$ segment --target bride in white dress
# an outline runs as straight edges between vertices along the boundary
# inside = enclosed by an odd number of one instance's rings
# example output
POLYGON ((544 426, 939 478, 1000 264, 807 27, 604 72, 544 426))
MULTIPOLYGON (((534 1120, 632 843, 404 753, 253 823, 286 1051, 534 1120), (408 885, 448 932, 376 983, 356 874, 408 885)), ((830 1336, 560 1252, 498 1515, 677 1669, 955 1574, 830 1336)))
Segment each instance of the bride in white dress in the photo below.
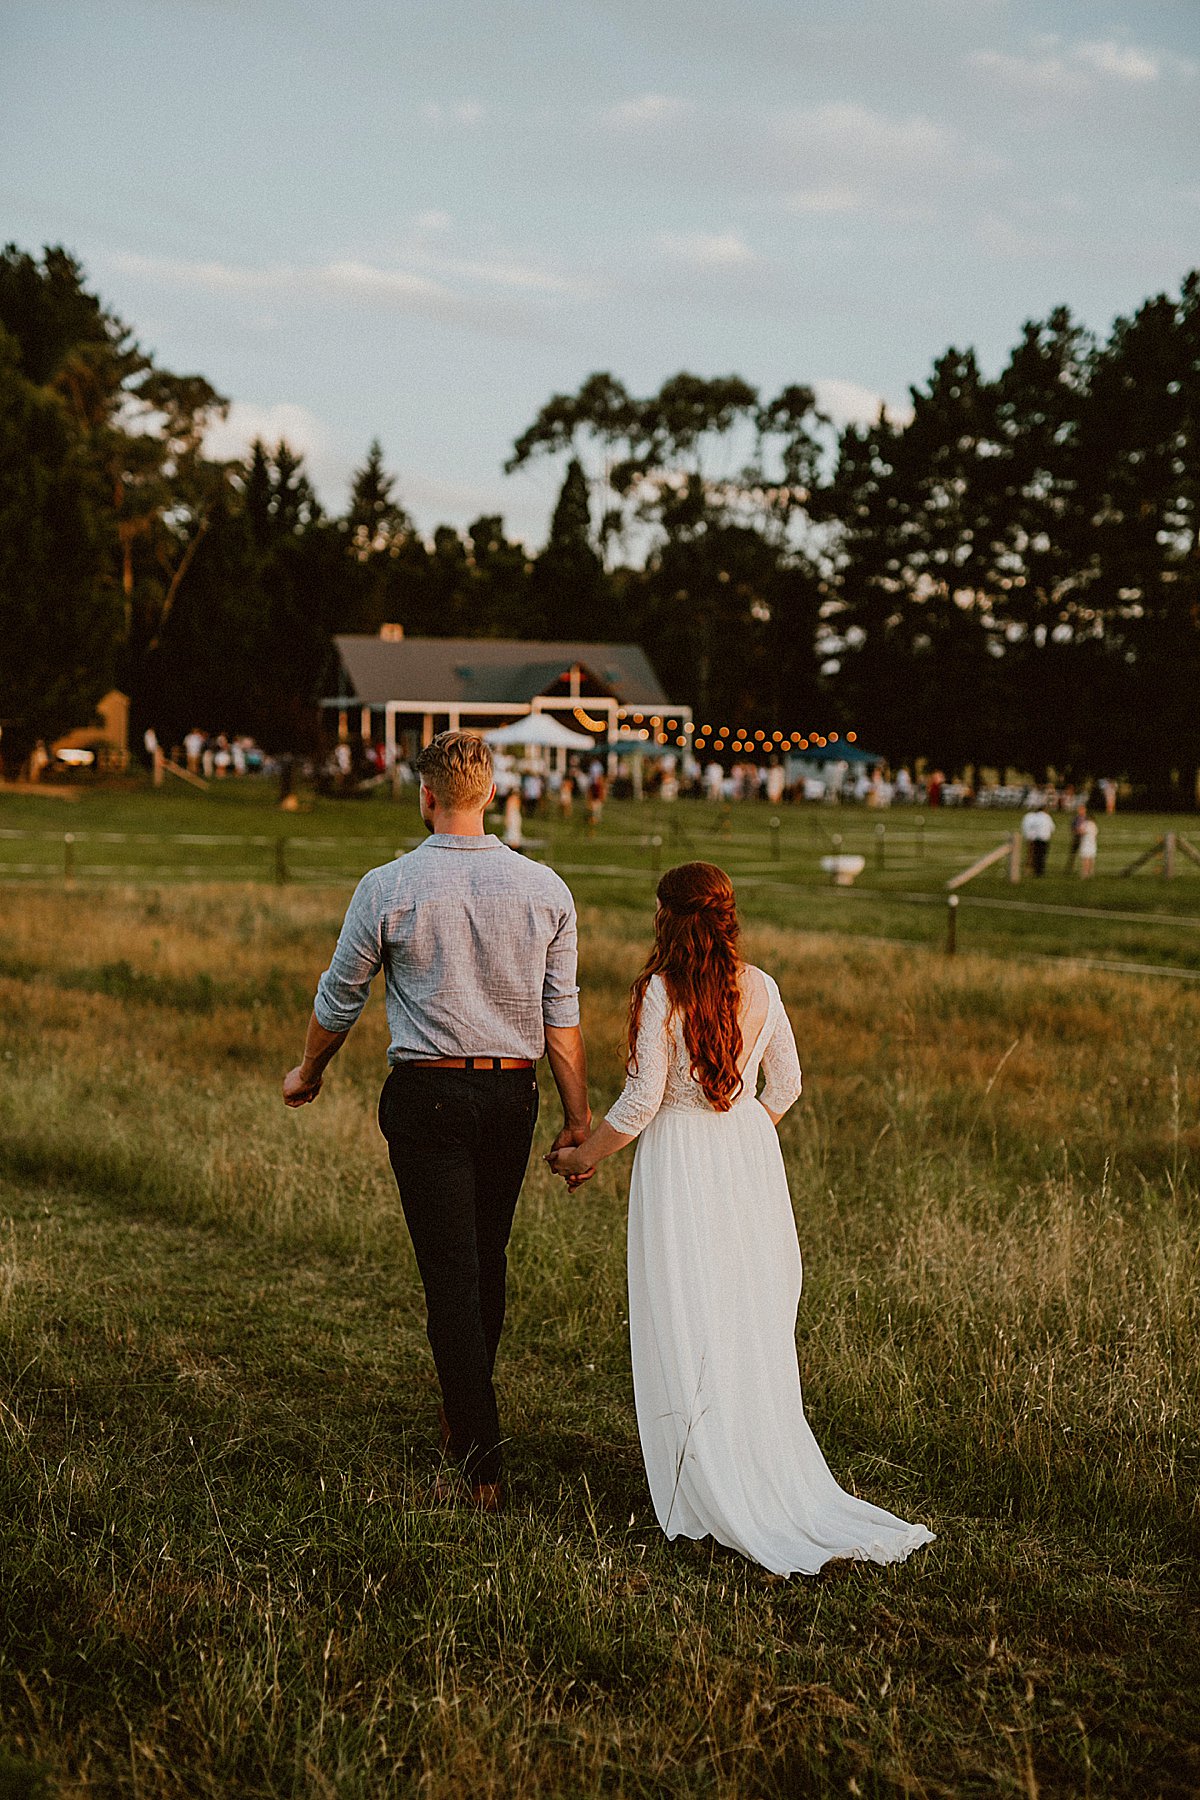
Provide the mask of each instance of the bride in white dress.
POLYGON ((656 1516, 667 1537, 713 1538, 779 1574, 815 1573, 832 1558, 891 1562, 932 1541, 933 1534, 841 1489, 831 1473, 804 1416, 794 1334, 801 1284, 801 1259, 776 1124, 801 1093, 801 1073, 792 1029, 773 978, 738 958, 736 900, 727 874, 709 863, 690 863, 667 872, 659 884, 654 949, 631 994, 630 1058, 627 1085, 606 1118, 581 1146, 550 1155, 551 1166, 576 1186, 600 1161, 637 1138, 629 1207, 629 1302, 633 1379, 640 1437, 656 1516))

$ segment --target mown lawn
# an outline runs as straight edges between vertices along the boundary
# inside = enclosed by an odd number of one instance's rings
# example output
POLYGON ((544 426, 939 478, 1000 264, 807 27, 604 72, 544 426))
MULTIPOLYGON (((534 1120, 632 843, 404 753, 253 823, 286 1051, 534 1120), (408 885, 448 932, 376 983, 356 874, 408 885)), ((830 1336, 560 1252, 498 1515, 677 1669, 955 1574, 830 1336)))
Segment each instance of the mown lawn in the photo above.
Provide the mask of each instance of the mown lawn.
MULTIPOLYGON (((0 1053, 0 1792, 101 1796, 457 1796, 1194 1795, 1200 1788, 1197 1561, 1200 1091, 1195 1061, 1200 995, 1195 985, 820 934, 757 918, 747 949, 779 977, 801 1041, 807 1093, 782 1130, 807 1274, 797 1337, 809 1416, 840 1479, 938 1532, 936 1545, 902 1565, 779 1582, 724 1551, 663 1541, 644 1488, 630 1389, 623 1280, 625 1156, 573 1199, 535 1161, 518 1217, 500 1387, 509 1440, 510 1510, 498 1523, 434 1505, 436 1396, 411 1255, 373 1116, 386 1039, 376 998, 314 1107, 292 1115, 277 1101, 347 894, 345 886, 83 884, 72 894, 35 886, 4 892, 0 1053)), ((590 905, 583 913, 582 972, 598 1099, 616 1091, 623 991, 645 941, 645 907, 590 905)))

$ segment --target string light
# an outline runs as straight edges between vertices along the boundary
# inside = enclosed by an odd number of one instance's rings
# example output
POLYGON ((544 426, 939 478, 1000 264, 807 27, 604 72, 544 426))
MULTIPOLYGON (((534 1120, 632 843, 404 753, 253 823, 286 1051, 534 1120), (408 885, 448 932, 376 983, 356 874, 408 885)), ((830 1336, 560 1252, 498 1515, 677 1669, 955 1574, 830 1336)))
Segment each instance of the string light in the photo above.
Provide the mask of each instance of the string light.
POLYGON ((756 729, 671 720, 651 717, 651 735, 659 742, 669 742, 668 734, 683 733, 685 738, 684 747, 712 754, 731 749, 734 754, 772 753, 777 754, 794 750, 826 749, 841 744, 857 744, 859 733, 831 731, 825 734, 813 729, 806 734, 798 731, 756 729))

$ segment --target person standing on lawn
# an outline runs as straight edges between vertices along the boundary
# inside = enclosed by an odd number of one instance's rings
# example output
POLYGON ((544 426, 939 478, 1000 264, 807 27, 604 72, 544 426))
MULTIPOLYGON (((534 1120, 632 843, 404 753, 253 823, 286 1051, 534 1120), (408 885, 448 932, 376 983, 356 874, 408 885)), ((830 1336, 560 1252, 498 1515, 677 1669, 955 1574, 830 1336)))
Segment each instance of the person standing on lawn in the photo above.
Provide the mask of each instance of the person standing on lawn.
POLYGON ((1026 848, 1032 873, 1037 878, 1044 876, 1050 841, 1055 831, 1054 821, 1039 797, 1036 804, 1030 806, 1022 818, 1021 832, 1026 848))
POLYGON ((441 1447, 462 1471, 476 1507, 492 1513, 502 1506, 501 1438, 493 1375, 505 1310, 507 1246, 538 1112, 537 1061, 546 1053, 564 1110, 556 1149, 580 1144, 590 1131, 585 1047, 579 1026, 576 913, 570 890, 554 872, 513 852, 484 829, 484 812, 495 792, 492 754, 479 736, 445 731, 417 756, 421 815, 431 835, 414 851, 365 875, 352 899, 329 967, 320 978, 301 1063, 284 1077, 283 1099, 293 1109, 316 1100, 326 1068, 362 1011, 374 975, 384 969, 391 1071, 381 1093, 378 1114, 425 1291, 428 1333, 442 1394, 441 1447))

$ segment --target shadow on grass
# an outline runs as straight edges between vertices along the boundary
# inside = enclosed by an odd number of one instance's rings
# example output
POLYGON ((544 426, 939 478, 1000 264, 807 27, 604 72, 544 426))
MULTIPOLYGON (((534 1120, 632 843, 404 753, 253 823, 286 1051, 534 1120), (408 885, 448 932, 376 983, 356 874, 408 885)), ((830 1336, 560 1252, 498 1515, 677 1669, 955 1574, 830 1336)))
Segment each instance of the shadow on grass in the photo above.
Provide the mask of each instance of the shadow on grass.
POLYGON ((32 961, 0 956, 0 977, 28 984, 45 983, 60 991, 97 994, 123 1002, 151 1005, 189 1016, 209 1016, 220 1006, 266 1007, 278 1012, 292 1012, 308 1005, 309 993, 306 985, 286 978, 277 966, 270 967, 254 986, 217 980, 205 970, 185 977, 137 969, 125 958, 90 967, 49 968, 32 961))

